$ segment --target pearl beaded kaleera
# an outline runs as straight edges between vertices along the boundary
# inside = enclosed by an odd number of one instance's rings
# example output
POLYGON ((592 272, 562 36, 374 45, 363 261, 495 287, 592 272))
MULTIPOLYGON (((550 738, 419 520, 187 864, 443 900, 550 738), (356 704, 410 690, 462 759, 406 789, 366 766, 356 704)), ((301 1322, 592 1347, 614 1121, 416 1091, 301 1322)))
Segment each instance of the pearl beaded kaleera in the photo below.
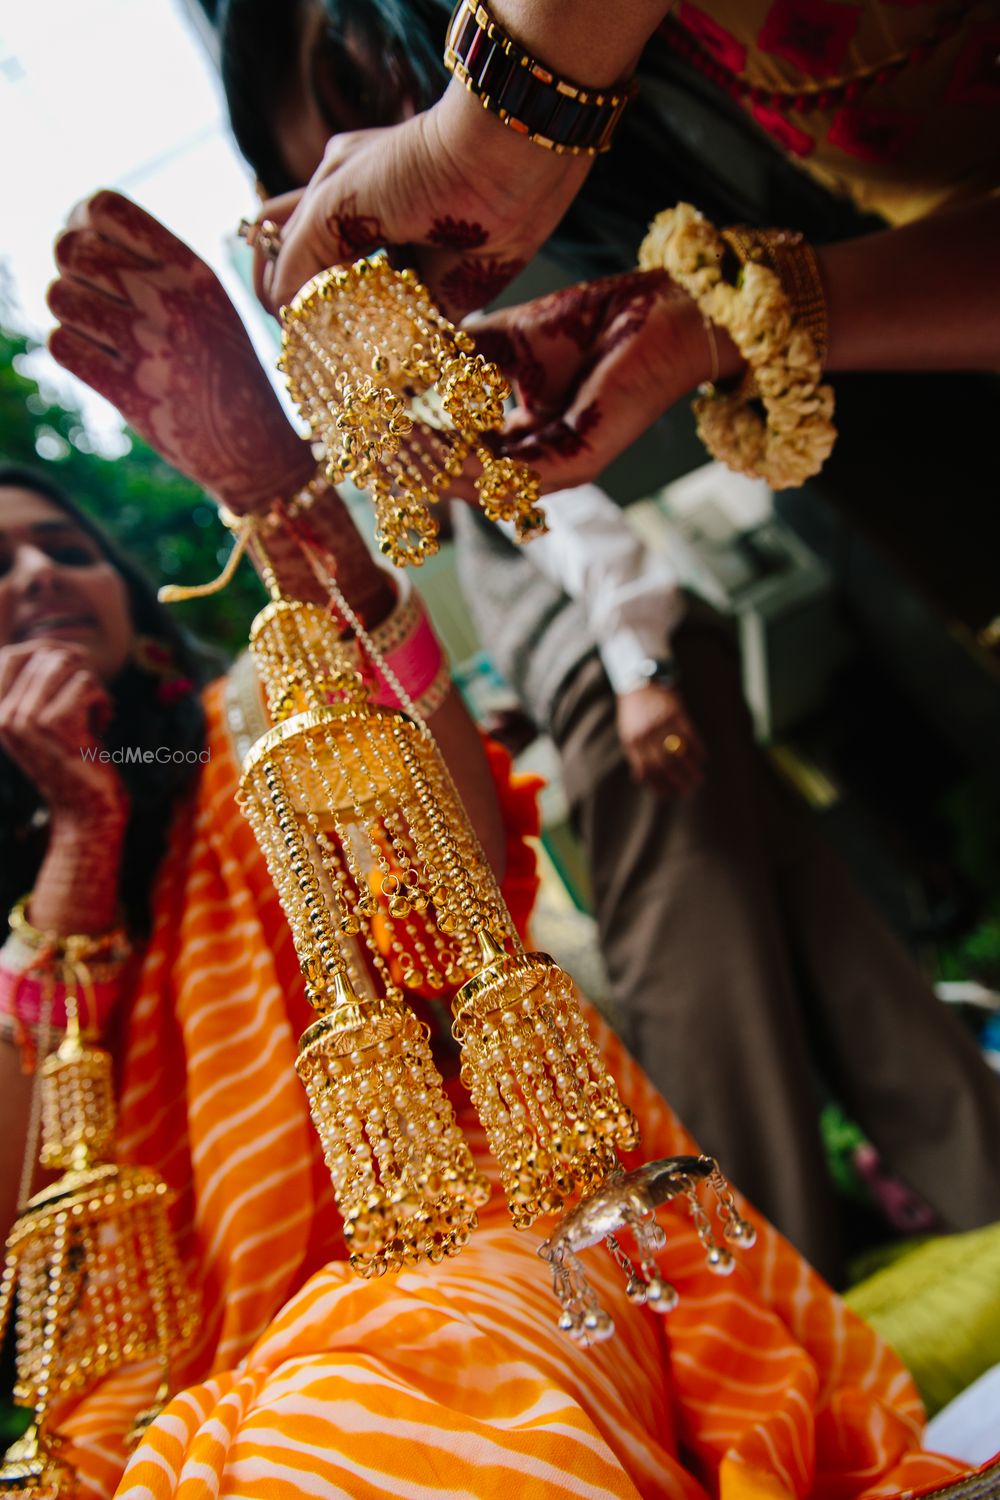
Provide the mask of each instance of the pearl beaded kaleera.
POLYGON ((774 490, 797 486, 819 471, 831 451, 837 435, 832 420, 834 399, 831 387, 821 383, 822 369, 814 338, 794 320, 791 304, 776 273, 753 260, 742 266, 735 286, 724 280, 722 270, 726 245, 718 231, 690 204, 682 203, 656 216, 639 251, 639 266, 645 270, 663 268, 694 300, 705 317, 728 332, 747 363, 766 416, 762 420, 742 386, 731 393, 708 387, 693 402, 699 434, 712 455, 738 472, 766 480, 774 490))
POLYGON ((526 953, 431 735, 401 712, 373 707, 327 610, 276 596, 254 623, 250 644, 275 723, 245 759, 239 800, 262 848, 292 930, 310 1001, 321 1014, 301 1039, 298 1067, 325 1150, 356 1270, 368 1276, 457 1252, 466 1241, 489 1190, 460 1131, 427 1045, 427 1030, 406 1003, 405 989, 454 988, 454 1033, 462 1048, 462 1074, 483 1121, 516 1225, 560 1209, 567 1195, 596 1186, 617 1166, 616 1150, 634 1147, 638 1132, 591 1040, 568 979, 546 955, 526 953))
POLYGON ((383 254, 346 268, 334 267, 315 276, 280 313, 283 327, 281 367, 291 392, 315 439, 323 443, 331 482, 347 479, 370 493, 375 506, 378 546, 397 565, 420 564, 437 550, 438 524, 431 509, 473 455, 483 469, 474 487, 487 517, 512 522, 520 539, 546 529, 538 506, 539 484, 531 470, 509 458, 496 458, 483 441, 483 434, 501 428, 510 387, 496 366, 476 354, 472 338, 444 317, 412 270, 395 271, 383 254))
POLYGON ((59 1439, 50 1429, 50 1410, 67 1395, 126 1365, 153 1359, 162 1373, 152 1408, 136 1417, 136 1434, 158 1413, 170 1393, 170 1363, 195 1332, 198 1319, 197 1301, 185 1286, 167 1220, 168 1188, 155 1171, 107 1161, 113 1143, 114 1109, 111 1056, 81 1037, 74 992, 67 993, 67 1030, 59 1049, 42 1065, 43 1166, 63 1170, 57 1181, 31 1198, 10 1232, 0 1293, 0 1336, 17 1297, 15 1402, 34 1411, 31 1426, 0 1463, 0 1488, 37 1497, 75 1493, 73 1471, 52 1451, 59 1439))
MULTIPOLYGON (((317 1019, 302 1036, 297 1064, 344 1221, 352 1268, 369 1277, 460 1252, 490 1191, 461 1132, 428 1045, 428 1028, 407 1004, 407 991, 454 989, 452 1033, 461 1046, 461 1074, 485 1130, 515 1226, 525 1228, 582 1196, 570 1219, 593 1203, 617 1203, 624 1217, 607 1222, 639 1233, 641 1279, 651 1306, 671 1305, 659 1286, 633 1184, 618 1156, 638 1146, 638 1128, 589 1033, 570 979, 546 954, 526 952, 427 726, 398 711, 373 706, 327 609, 284 598, 265 568, 274 596, 252 627, 251 648, 275 724, 245 758, 239 796, 283 903, 317 1019)), ((566 1329, 585 1341, 609 1335, 612 1322, 591 1304, 572 1228, 557 1228, 546 1248, 566 1329)), ((710 1261, 722 1253, 706 1240, 710 1261)))
MULTIPOLYGON (((432 735, 331 577, 316 573, 331 591, 331 608, 282 596, 259 528, 254 551, 272 598, 251 629, 251 651, 273 722, 244 758, 238 801, 259 843, 288 920, 310 1002, 319 1014, 301 1039, 297 1063, 343 1219, 352 1268, 367 1277, 456 1254, 468 1240, 490 1188, 466 1144, 428 1045, 429 1029, 407 1004, 407 992, 454 990, 452 1034, 461 1047, 461 1074, 487 1135, 514 1224, 524 1229, 582 1196, 541 1249, 552 1267, 562 1326, 585 1343, 611 1334, 611 1318, 598 1308, 575 1250, 603 1239, 629 1274, 628 1296, 666 1311, 672 1303, 651 1259, 655 1228, 643 1223, 655 1204, 685 1189, 713 1270, 731 1270, 731 1257, 715 1245, 692 1184, 711 1170, 727 1234, 746 1245, 753 1239, 713 1161, 687 1158, 624 1172, 618 1153, 638 1147, 639 1131, 589 1033, 571 981, 547 954, 526 952, 432 735), (409 712, 374 706, 339 634, 342 618, 350 622, 409 712), (632 1229, 640 1248, 640 1276, 615 1238, 614 1230, 632 1229)), ((242 522, 239 547, 246 545, 253 522, 242 522)))

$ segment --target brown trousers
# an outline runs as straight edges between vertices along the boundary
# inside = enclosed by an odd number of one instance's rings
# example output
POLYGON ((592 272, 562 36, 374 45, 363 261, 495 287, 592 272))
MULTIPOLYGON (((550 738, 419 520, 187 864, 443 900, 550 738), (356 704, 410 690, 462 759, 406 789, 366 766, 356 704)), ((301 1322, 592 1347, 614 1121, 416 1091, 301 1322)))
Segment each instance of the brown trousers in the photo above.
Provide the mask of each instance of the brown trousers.
POLYGON ((962 1025, 938 998, 760 754, 742 696, 738 655, 730 628, 713 611, 696 603, 673 640, 682 693, 709 751, 706 780, 692 800, 655 797, 633 783, 616 733, 614 696, 597 658, 589 658, 558 699, 553 725, 573 815, 589 856, 603 949, 627 1044, 706 1151, 827 1278, 838 1284, 842 1271, 838 1216, 818 1129, 822 1080, 875 1143, 889 1168, 924 1196, 948 1229, 970 1229, 1000 1218, 1000 1086, 962 1025))

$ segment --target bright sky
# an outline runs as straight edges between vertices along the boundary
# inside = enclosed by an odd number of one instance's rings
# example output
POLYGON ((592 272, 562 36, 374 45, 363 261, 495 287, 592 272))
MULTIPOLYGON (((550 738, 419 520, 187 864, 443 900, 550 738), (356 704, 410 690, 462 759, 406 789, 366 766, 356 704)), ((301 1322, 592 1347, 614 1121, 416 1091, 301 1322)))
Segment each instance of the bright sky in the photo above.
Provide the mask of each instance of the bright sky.
MULTIPOLYGON (((212 62, 178 0, 0 0, 0 201, 3 205, 0 256, 12 277, 18 323, 41 335, 53 324, 43 296, 54 273, 51 246, 71 205, 101 186, 115 187, 129 194, 183 238, 217 271, 241 312, 262 354, 271 362, 275 356, 260 313, 232 265, 232 236, 239 219, 256 209, 251 177, 230 139, 220 87, 212 62)), ((117 414, 74 380, 75 399, 84 404, 89 425, 110 436, 118 427, 117 414)), ((70 379, 43 353, 32 369, 65 393, 70 379)))

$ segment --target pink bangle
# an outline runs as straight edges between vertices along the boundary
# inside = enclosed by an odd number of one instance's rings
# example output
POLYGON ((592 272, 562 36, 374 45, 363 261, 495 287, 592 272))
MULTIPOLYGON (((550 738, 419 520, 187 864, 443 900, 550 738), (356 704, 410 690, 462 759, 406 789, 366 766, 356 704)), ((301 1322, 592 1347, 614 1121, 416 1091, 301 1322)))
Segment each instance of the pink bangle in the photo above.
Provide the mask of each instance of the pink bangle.
MULTIPOLYGON (((13 1029, 36 1030, 40 1024, 47 993, 51 996, 49 1026, 54 1033, 60 1034, 65 1030, 67 1021, 67 986, 54 978, 48 979, 37 970, 13 968, 0 958, 0 1019, 12 1023, 13 1029)), ((120 977, 92 980, 90 986, 78 986, 79 1021, 83 1032, 96 1035, 102 1033, 121 991, 120 977)))
MULTIPOLYGON (((422 614, 414 631, 395 648, 384 656, 385 663, 412 700, 419 700, 431 685, 440 670, 443 660, 442 649, 426 614, 422 614)), ((374 660, 371 664, 375 680, 375 690, 379 702, 394 708, 402 707, 394 688, 378 663, 374 660)))
MULTIPOLYGON (((440 707, 451 685, 449 665, 422 601, 410 589, 402 596, 387 620, 369 632, 370 637, 386 666, 425 718, 440 707)), ((367 662, 373 680, 374 694, 379 703, 392 708, 404 707, 395 688, 377 660, 367 662)))

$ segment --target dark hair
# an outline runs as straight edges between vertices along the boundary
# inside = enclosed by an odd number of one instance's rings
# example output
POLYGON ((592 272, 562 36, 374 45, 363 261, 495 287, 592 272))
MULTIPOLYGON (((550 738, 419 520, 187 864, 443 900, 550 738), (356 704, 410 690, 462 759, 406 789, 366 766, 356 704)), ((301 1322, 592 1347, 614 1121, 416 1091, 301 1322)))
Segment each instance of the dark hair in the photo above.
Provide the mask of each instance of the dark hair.
MULTIPOLYGON (((344 99, 352 100, 365 123, 374 126, 394 122, 401 98, 410 97, 422 109, 441 93, 448 77, 440 61, 449 11, 434 0, 320 0, 326 18, 321 46, 344 99), (352 50, 360 66, 351 61, 352 50)), ((271 196, 303 185, 292 177, 284 161, 273 128, 273 116, 295 80, 301 18, 311 0, 218 0, 201 0, 220 37, 220 67, 232 128, 240 149, 271 196)), ((343 125, 330 120, 331 133, 343 125)))
MULTIPOLYGON (((863 222, 854 208, 804 176, 738 107, 674 52, 661 35, 648 41, 638 68, 639 95, 624 115, 613 152, 597 159, 582 189, 545 249, 575 276, 592 276, 632 267, 646 226, 664 204, 681 198, 694 202, 715 222, 786 223, 820 242, 859 232, 863 222)), ((441 60, 451 0, 249 0, 200 0, 219 35, 221 72, 236 142, 271 196, 299 186, 283 159, 274 128, 275 113, 295 82, 301 18, 308 5, 320 4, 327 20, 322 49, 343 96, 356 98, 359 113, 369 125, 393 123, 403 98, 423 110, 442 93, 449 78, 441 60)), ((328 119, 331 132, 344 127, 328 119)))
MULTIPOLYGON (((43 472, 22 465, 0 464, 0 487, 25 489, 42 497, 70 517, 75 525, 91 538, 125 583, 131 624, 137 636, 151 638, 168 663, 176 691, 163 692, 165 679, 130 660, 109 686, 114 711, 102 739, 109 750, 131 747, 182 753, 175 761, 170 753, 145 764, 140 756, 117 767, 131 803, 119 883, 120 901, 129 929, 140 935, 148 929, 150 887, 165 846, 167 828, 175 802, 192 785, 198 760, 183 753, 200 751, 204 744, 204 717, 197 688, 206 676, 206 657, 158 601, 154 590, 133 561, 123 554, 97 523, 43 472)), ((44 855, 47 836, 37 825, 42 802, 34 785, 11 759, 0 749, 0 912, 7 909, 32 886, 44 855)))

